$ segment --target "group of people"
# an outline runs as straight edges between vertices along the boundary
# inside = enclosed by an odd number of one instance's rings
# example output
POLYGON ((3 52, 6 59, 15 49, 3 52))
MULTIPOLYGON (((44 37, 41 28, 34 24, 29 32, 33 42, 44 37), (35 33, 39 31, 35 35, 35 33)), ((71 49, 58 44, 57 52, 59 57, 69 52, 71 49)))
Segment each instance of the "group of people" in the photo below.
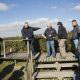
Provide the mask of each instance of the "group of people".
MULTIPOLYGON (((55 37, 58 36, 59 48, 60 53, 61 57, 62 58, 66 58, 66 55, 65 42, 67 39, 67 31, 65 27, 64 27, 62 22, 58 22, 57 24, 58 28, 58 34, 56 31, 52 26, 51 23, 48 23, 47 28, 44 33, 43 35, 42 33, 42 37, 46 39, 47 54, 46 58, 47 57, 51 57, 49 56, 56 57, 55 47, 53 46, 55 46, 54 43, 55 37)), ((35 55, 34 44, 35 40, 34 39, 34 33, 33 32, 40 29, 41 28, 36 27, 32 27, 28 25, 30 24, 27 22, 26 21, 21 31, 22 35, 24 39, 31 39, 30 43, 32 46, 32 51, 33 57, 35 55)), ((80 45, 79 41, 80 35, 80 27, 77 22, 76 20, 72 20, 72 24, 73 28, 72 33, 72 39, 75 45, 76 50, 77 54, 76 52, 77 55, 80 51, 80 45)), ((78 56, 79 58, 79 55, 78 56)))

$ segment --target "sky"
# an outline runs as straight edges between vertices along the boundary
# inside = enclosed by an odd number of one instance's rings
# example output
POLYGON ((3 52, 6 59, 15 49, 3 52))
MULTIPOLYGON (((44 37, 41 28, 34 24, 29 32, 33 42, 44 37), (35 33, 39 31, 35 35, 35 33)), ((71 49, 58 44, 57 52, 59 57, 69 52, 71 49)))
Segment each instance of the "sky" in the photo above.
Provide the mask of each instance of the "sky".
POLYGON ((72 30, 71 21, 74 19, 76 19, 80 25, 80 0, 0 0, 0 37, 6 37, 21 36, 21 30, 23 26, 25 21, 28 21, 30 25, 30 26, 34 27, 38 27, 42 28, 38 31, 34 33, 41 34, 42 34, 47 27, 48 20, 49 21, 50 21, 52 25, 55 29, 57 29, 57 25, 55 24, 59 21, 62 21, 67 30, 67 31, 71 31, 72 30))

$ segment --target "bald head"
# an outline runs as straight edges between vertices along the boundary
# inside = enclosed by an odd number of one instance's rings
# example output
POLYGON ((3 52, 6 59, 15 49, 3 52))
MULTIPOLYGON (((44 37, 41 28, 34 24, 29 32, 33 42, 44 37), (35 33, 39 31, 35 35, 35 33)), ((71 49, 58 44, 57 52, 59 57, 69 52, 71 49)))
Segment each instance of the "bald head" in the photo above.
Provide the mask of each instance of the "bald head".
POLYGON ((48 29, 52 27, 51 23, 48 23, 48 29))

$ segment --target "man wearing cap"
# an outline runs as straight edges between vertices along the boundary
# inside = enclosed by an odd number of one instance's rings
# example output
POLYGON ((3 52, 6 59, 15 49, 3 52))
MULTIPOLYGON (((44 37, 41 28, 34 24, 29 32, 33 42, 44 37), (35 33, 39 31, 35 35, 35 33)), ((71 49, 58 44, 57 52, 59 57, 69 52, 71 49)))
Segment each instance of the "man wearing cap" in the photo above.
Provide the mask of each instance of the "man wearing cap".
POLYGON ((59 47, 61 58, 66 58, 66 53, 65 46, 65 42, 67 38, 67 33, 66 29, 63 25, 62 22, 58 22, 57 24, 58 28, 58 33, 59 43, 59 47))
MULTIPOLYGON (((32 46, 32 51, 33 57, 35 55, 34 44, 35 46, 34 41, 34 35, 33 31, 35 31, 41 29, 37 27, 33 27, 29 26, 28 22, 25 22, 25 23, 21 31, 23 38, 24 39, 30 39, 31 40, 30 43, 32 46)), ((26 41, 25 42, 26 44, 26 41)))

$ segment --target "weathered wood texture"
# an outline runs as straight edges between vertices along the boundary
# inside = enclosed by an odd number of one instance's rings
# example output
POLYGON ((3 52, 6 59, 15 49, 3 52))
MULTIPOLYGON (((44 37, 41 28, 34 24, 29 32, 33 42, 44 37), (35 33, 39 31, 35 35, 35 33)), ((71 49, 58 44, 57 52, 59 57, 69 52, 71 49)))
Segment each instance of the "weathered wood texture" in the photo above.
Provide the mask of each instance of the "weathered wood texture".
POLYGON ((58 62, 71 61, 78 61, 78 60, 73 53, 69 52, 67 53, 66 54, 66 58, 64 59, 61 58, 60 53, 57 53, 56 57, 55 58, 51 56, 52 57, 46 57, 47 53, 41 54, 40 58, 39 58, 38 62, 57 62, 58 60, 58 62))

